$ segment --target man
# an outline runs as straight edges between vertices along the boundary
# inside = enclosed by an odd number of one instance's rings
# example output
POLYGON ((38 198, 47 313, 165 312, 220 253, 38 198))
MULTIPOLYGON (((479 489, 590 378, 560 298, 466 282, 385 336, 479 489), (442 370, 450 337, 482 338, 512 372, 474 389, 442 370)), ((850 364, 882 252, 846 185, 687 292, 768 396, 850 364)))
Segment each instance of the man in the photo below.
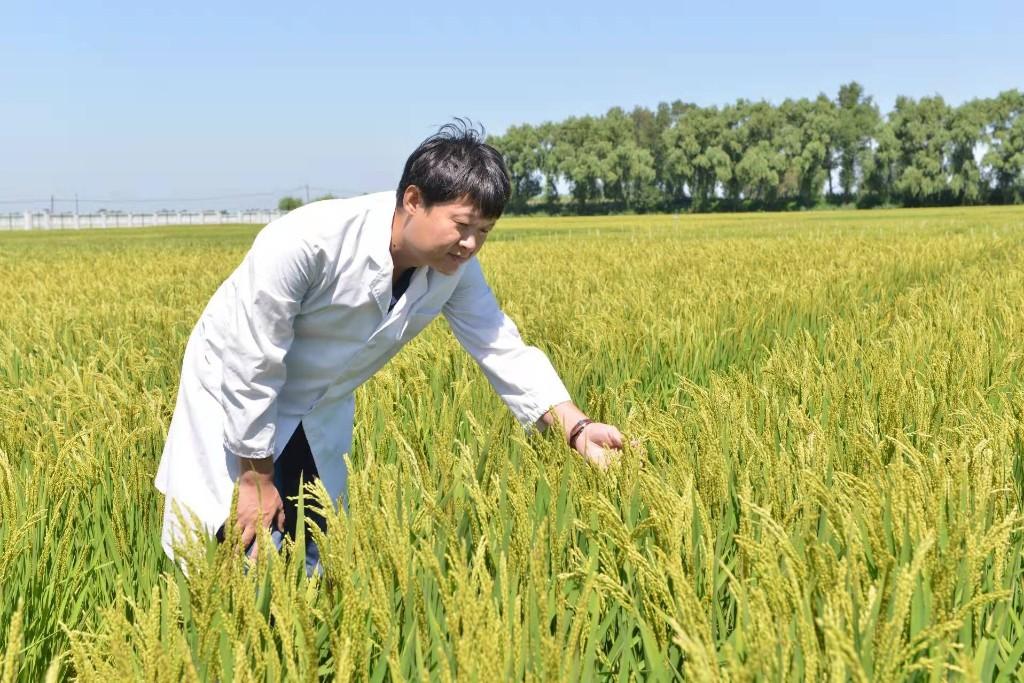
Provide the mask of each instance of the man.
MULTIPOLYGON (((342 455, 349 451, 353 429, 354 391, 439 314, 444 315, 457 339, 479 364, 488 380, 524 427, 558 425, 575 451, 602 467, 610 449, 622 448, 622 436, 614 426, 592 422, 577 408, 544 353, 523 343, 513 322, 502 313, 475 258, 503 210, 511 189, 501 155, 462 123, 448 125, 422 143, 407 160, 398 190, 349 199, 319 201, 296 210, 264 227, 241 264, 214 294, 187 342, 176 406, 155 482, 166 497, 162 544, 170 557, 191 525, 222 537, 236 481, 238 485, 237 522, 245 546, 252 544, 260 524, 273 526, 275 543, 294 530, 299 481, 319 478, 333 498, 345 505, 347 471, 342 455)), ((317 569, 318 551, 312 543, 306 550, 309 571, 317 569)))

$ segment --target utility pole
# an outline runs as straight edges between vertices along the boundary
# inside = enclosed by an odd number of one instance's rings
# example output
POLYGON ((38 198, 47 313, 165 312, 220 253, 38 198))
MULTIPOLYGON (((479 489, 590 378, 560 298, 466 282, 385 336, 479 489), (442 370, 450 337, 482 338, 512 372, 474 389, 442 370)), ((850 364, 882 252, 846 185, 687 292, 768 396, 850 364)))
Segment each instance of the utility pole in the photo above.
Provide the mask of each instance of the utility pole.
POLYGON ((76 192, 75 197, 75 214, 79 214, 79 204, 78 195, 76 192))
POLYGON ((310 200, 309 197, 309 187, 307 183, 305 186, 305 202, 308 204, 310 200))
POLYGON ((50 202, 50 214, 54 214, 54 197, 51 193, 50 202))

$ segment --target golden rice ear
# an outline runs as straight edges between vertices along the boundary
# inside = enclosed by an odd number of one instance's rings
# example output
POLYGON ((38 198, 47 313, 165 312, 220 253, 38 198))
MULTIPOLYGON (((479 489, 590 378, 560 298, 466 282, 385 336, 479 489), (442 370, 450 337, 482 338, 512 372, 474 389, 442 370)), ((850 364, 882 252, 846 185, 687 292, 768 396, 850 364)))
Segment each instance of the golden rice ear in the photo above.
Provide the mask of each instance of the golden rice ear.
POLYGON ((9 625, 3 634, 5 646, 3 656, 0 660, 0 681, 6 682, 15 680, 20 667, 20 657, 23 644, 23 634, 22 630, 24 615, 24 599, 20 597, 9 625))
POLYGON ((176 562, 186 576, 198 571, 202 571, 210 562, 210 536, 197 515, 174 499, 170 502, 172 519, 168 521, 176 526, 176 532, 172 537, 172 551, 176 562))
POLYGON ((307 579, 295 543, 250 563, 242 554, 233 518, 226 525, 227 543, 180 547, 188 577, 166 560, 159 542, 163 511, 151 480, 174 404, 180 354, 192 319, 244 251, 250 235, 206 226, 148 233, 0 234, 0 681, 74 677, 84 681, 405 679, 470 680, 896 680, 931 679, 1014 680, 1024 647, 1020 608, 1024 583, 1024 363, 1024 276, 1019 208, 819 213, 510 221, 487 254, 487 277, 527 342, 542 347, 583 407, 637 439, 605 474, 568 455, 561 434, 528 435, 443 325, 428 328, 359 390, 346 513, 319 484, 306 485, 308 509, 323 512, 328 530, 305 529, 320 546, 324 575, 307 579))

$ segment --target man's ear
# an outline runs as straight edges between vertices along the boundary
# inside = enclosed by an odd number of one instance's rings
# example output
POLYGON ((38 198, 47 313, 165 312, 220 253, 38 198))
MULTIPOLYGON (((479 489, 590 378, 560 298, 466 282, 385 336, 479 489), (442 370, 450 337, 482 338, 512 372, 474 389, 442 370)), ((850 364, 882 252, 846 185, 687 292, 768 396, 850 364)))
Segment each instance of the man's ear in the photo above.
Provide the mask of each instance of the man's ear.
POLYGON ((423 209, 423 197, 419 188, 413 184, 406 187, 403 196, 403 208, 406 213, 412 215, 423 209))

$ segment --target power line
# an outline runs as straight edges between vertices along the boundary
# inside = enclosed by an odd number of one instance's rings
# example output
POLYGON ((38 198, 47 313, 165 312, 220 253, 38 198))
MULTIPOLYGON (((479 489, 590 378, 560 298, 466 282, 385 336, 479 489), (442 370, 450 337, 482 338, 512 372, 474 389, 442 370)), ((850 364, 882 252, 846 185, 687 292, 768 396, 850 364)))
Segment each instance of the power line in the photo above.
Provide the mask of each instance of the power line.
MULTIPOLYGON (((275 196, 282 193, 278 192, 258 192, 256 193, 244 193, 225 195, 194 197, 131 198, 119 198, 111 197, 102 199, 82 197, 59 197, 55 196, 39 199, 6 199, 0 200, 2 204, 61 202, 72 202, 77 201, 81 203, 137 203, 170 202, 215 201, 219 200, 245 198, 275 196)), ((284 191, 286 193, 296 191, 296 189, 284 191)))
MULTIPOLYGON (((186 197, 136 198, 124 198, 110 197, 101 199, 76 196, 66 198, 53 196, 36 199, 0 199, 0 204, 31 204, 61 202, 100 203, 135 203, 217 201, 222 200, 262 197, 281 196, 304 193, 308 201, 310 190, 325 193, 334 193, 336 189, 304 185, 285 190, 186 197)), ((361 193, 341 190, 339 194, 353 196, 361 193)))

